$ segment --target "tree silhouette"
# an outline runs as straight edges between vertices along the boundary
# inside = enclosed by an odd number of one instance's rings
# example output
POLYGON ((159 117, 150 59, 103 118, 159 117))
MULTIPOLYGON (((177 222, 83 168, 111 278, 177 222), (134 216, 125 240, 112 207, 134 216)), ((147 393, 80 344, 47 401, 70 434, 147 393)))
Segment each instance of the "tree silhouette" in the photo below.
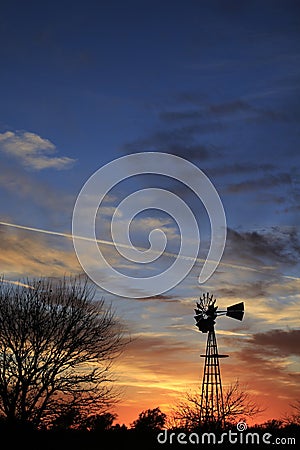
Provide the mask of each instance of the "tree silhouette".
POLYGON ((106 413, 100 414, 96 414, 89 416, 84 420, 81 422, 80 427, 81 429, 85 429, 89 431, 96 431, 101 432, 106 431, 112 428, 112 425, 114 421, 117 417, 117 415, 107 412, 106 413))
POLYGON ((140 413, 138 418, 130 425, 137 431, 142 432, 149 432, 158 430, 162 429, 165 423, 166 419, 166 415, 161 411, 159 407, 152 409, 148 409, 140 413))
POLYGON ((76 406, 69 405, 65 405, 65 407, 64 408, 60 408, 60 413, 53 418, 52 421, 51 425, 51 429, 56 431, 61 430, 66 430, 77 427, 82 423, 82 419, 80 413, 80 409, 76 406))
POLYGON ((87 279, 66 279, 60 280, 52 280, 48 279, 27 281, 29 287, 0 282, 0 411, 9 423, 29 423, 36 427, 43 422, 50 422, 64 413, 67 418, 67 410, 74 411, 78 408, 82 410, 88 407, 91 414, 93 410, 101 411, 115 400, 116 395, 111 384, 112 379, 111 366, 112 361, 120 352, 123 340, 122 328, 111 309, 106 307, 103 300, 94 301, 95 292, 88 283, 87 279))
POLYGON ((284 424, 289 425, 295 425, 300 426, 300 400, 296 400, 295 403, 291 404, 292 410, 293 411, 289 414, 284 416, 283 419, 282 418, 284 424))
MULTIPOLYGON (((248 392, 240 388, 238 380, 234 384, 230 385, 228 389, 224 391, 223 395, 224 399, 224 409, 225 421, 227 424, 236 422, 238 420, 244 419, 248 417, 252 417, 263 411, 251 398, 248 392)), ((201 395, 197 392, 189 392, 185 394, 183 399, 179 401, 173 410, 169 420, 171 426, 180 426, 192 430, 202 425, 200 419, 201 395)))

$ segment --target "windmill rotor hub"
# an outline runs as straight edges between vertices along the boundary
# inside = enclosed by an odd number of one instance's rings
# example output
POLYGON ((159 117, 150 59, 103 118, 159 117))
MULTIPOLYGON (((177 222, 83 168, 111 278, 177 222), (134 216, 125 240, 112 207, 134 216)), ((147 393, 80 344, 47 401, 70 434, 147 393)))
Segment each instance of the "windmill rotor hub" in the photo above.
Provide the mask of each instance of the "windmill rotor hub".
POLYGON ((218 306, 215 305, 216 301, 213 297, 214 296, 207 293, 200 297, 199 302, 196 303, 197 307, 194 311, 195 311, 195 317, 196 325, 201 332, 206 333, 213 330, 216 320, 219 316, 224 315, 235 319, 241 321, 243 320, 244 312, 244 303, 242 302, 232 305, 228 306, 225 311, 218 311, 218 306))

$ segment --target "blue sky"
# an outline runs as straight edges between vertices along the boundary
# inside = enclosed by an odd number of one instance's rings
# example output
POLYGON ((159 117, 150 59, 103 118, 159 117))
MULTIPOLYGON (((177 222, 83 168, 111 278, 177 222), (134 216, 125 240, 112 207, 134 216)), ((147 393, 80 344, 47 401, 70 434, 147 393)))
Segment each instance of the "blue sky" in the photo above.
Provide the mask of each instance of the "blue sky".
MULTIPOLYGON (((218 270, 203 288, 213 291, 223 305, 242 300, 246 303, 246 316, 242 325, 223 320, 220 324, 220 343, 233 355, 224 365, 224 383, 232 380, 232 369, 269 408, 268 413, 283 411, 295 395, 299 373, 299 351, 292 345, 299 336, 299 212, 300 186, 299 151, 300 25, 299 4, 295 1, 238 2, 234 1, 197 1, 23 2, 13 0, 2 5, 0 21, 1 59, 0 84, 0 176, 1 210, 0 221, 69 234, 75 200, 85 181, 100 167, 118 157, 137 152, 159 151, 178 155, 196 164, 216 186, 225 208, 228 230, 225 252, 218 270), (280 392, 274 401, 273 391, 280 392), (258 373, 255 380, 250 371, 258 373)), ((133 420, 140 409, 160 405, 166 409, 186 386, 197 385, 201 370, 197 351, 205 345, 205 340, 193 327, 193 306, 203 289, 198 286, 199 263, 182 283, 160 298, 144 301, 118 298, 100 291, 124 318, 132 334, 139 337, 120 362, 120 382, 125 388, 124 401, 119 409, 120 420, 133 420)), ((0 273, 11 280, 29 276, 57 276, 81 271, 70 239, 1 225, 0 273)), ((149 176, 116 186, 107 202, 107 210, 98 233, 106 238, 113 208, 130 192, 153 185, 170 189, 188 203, 201 225, 204 239, 199 256, 204 257, 209 240, 208 223, 203 207, 190 191, 176 183, 149 176)), ((133 226, 132 241, 145 247, 152 226, 161 226, 169 236, 168 250, 178 250, 178 230, 166 215, 151 211, 140 214, 133 226)), ((108 257, 120 268, 121 261, 106 248, 108 257)), ((154 270, 168 263, 161 259, 154 270)))

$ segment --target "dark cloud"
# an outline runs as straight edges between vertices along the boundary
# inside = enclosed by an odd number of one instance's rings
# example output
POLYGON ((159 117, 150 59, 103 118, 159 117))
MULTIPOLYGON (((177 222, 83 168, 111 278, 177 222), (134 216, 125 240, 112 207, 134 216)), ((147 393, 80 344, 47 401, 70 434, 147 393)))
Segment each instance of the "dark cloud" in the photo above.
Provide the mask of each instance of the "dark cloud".
POLYGON ((228 228, 227 241, 227 252, 236 256, 246 257, 248 261, 258 262, 269 261, 272 263, 281 263, 294 265, 298 263, 300 255, 300 241, 298 232, 296 227, 281 228, 277 227, 273 227, 270 231, 239 232, 228 228))
POLYGON ((204 161, 220 157, 221 153, 220 149, 214 145, 199 143, 197 137, 197 133, 203 133, 217 130, 222 126, 218 123, 201 123, 197 124, 193 124, 189 126, 173 128, 169 130, 162 130, 156 131, 144 138, 138 139, 132 142, 124 144, 122 147, 122 152, 129 153, 144 151, 157 151, 170 153, 187 158, 204 161))
POLYGON ((286 113, 273 109, 260 108, 243 98, 237 98, 230 101, 218 102, 211 102, 208 97, 200 92, 184 92, 178 94, 164 104, 158 105, 158 123, 152 131, 131 142, 124 143, 120 150, 125 154, 144 151, 165 152, 186 158, 200 163, 215 176, 233 176, 234 182, 230 182, 227 187, 227 193, 253 192, 278 186, 291 184, 290 173, 280 173, 273 163, 246 162, 242 161, 230 163, 232 159, 232 150, 239 154, 239 149, 233 149, 231 144, 230 153, 225 151, 228 144, 228 132, 234 128, 240 129, 243 125, 248 127, 247 121, 257 122, 262 121, 287 121, 286 113), (260 173, 264 176, 242 180, 239 175, 260 173), (218 133, 227 132, 221 144, 218 133), (207 166, 214 164, 213 168, 207 166))
POLYGON ((178 122, 208 119, 210 120, 225 119, 239 114, 247 122, 259 122, 263 120, 278 121, 294 120, 294 115, 289 115, 285 112, 260 108, 256 107, 242 99, 238 99, 228 102, 208 104, 203 102, 199 103, 195 102, 197 107, 193 109, 182 109, 181 104, 178 105, 177 109, 160 112, 159 118, 166 123, 178 122))
POLYGON ((298 216, 298 214, 300 211, 300 204, 296 205, 289 206, 283 209, 283 212, 286 213, 296 213, 298 216))
POLYGON ((197 119, 210 119, 217 118, 217 119, 240 112, 247 111, 253 111, 253 107, 249 104, 244 101, 240 100, 236 100, 236 101, 205 105, 206 104, 198 105, 198 109, 191 109, 168 111, 161 112, 159 116, 160 119, 168 123, 171 122, 179 122, 188 120, 189 121, 197 119))
POLYGON ((256 197, 255 200, 257 203, 265 203, 267 204, 274 203, 278 205, 282 205, 282 204, 286 203, 287 200, 286 197, 272 193, 268 192, 259 192, 256 197))
POLYGON ((184 120, 192 120, 201 118, 205 117, 205 113, 204 111, 196 110, 189 110, 185 111, 170 111, 162 112, 159 117, 163 120, 167 122, 179 121, 184 120))
POLYGON ((277 174, 267 174, 260 178, 254 179, 250 179, 243 181, 229 184, 226 189, 227 193, 231 193, 250 192, 263 189, 264 188, 271 188, 283 185, 291 185, 292 181, 291 177, 289 173, 279 173, 277 174))
POLYGON ((253 107, 249 104, 246 102, 242 100, 236 100, 234 101, 221 103, 219 104, 213 104, 208 106, 208 112, 209 112, 213 115, 223 116, 226 115, 233 114, 237 112, 246 111, 252 111, 253 107))
POLYGON ((252 110, 258 113, 246 119, 247 122, 255 122, 259 123, 263 121, 279 121, 284 122, 289 121, 294 119, 293 115, 280 111, 274 111, 270 110, 258 109, 257 108, 252 110))
POLYGON ((179 300, 170 295, 165 295, 161 294, 159 295, 148 297, 146 297, 135 299, 137 301, 155 301, 171 303, 176 303, 180 302, 179 300))
POLYGON ((249 104, 242 100, 238 100, 215 104, 208 104, 208 101, 202 95, 193 93, 184 93, 176 98, 178 104, 165 111, 161 105, 161 111, 158 115, 159 121, 156 129, 151 133, 134 141, 126 143, 121 147, 122 152, 127 153, 146 151, 156 151, 167 152, 193 160, 206 161, 222 157, 223 153, 220 148, 211 142, 212 138, 210 135, 227 129, 229 124, 223 119, 229 116, 247 111, 253 111, 253 107, 249 104), (194 106, 186 108, 187 104, 194 106))
POLYGON ((280 392, 280 395, 286 395, 286 398, 295 398, 298 393, 298 389, 297 378, 299 378, 299 373, 290 371, 290 366, 283 366, 282 363, 283 355, 278 352, 270 352, 266 346, 255 346, 252 344, 248 344, 239 352, 229 355, 233 357, 236 356, 239 364, 234 365, 229 363, 226 369, 229 370, 237 376, 241 377, 252 386, 255 385, 257 390, 260 392, 260 398, 264 395, 270 396, 274 396, 274 392, 280 392), (295 382, 291 383, 292 376, 295 382))
POLYGON ((221 298, 224 296, 234 298, 245 298, 250 299, 262 297, 265 297, 269 295, 269 289, 272 284, 274 280, 269 279, 267 280, 257 280, 253 282, 238 284, 231 283, 226 286, 222 285, 223 286, 218 287, 218 294, 221 298))
MULTIPOLYGON (((268 347, 268 350, 275 354, 277 356, 286 356, 293 355, 300 356, 300 329, 289 330, 287 331, 280 329, 274 329, 264 333, 258 333, 254 334, 249 343, 261 347, 268 347)), ((261 350, 264 352, 264 349, 261 350)))
POLYGON ((269 163, 262 163, 244 162, 242 163, 236 163, 227 165, 223 165, 219 167, 216 167, 212 170, 215 176, 235 175, 246 174, 251 174, 261 172, 269 172, 276 169, 276 165, 269 163))
POLYGON ((177 106, 180 105, 184 105, 186 104, 200 106, 206 103, 208 99, 208 98, 207 94, 200 93, 199 91, 193 91, 195 92, 188 91, 184 91, 186 92, 180 92, 176 94, 174 94, 173 98, 177 106))
POLYGON ((177 156, 189 158, 193 160, 198 160, 203 161, 215 158, 221 154, 220 150, 216 146, 210 145, 197 144, 189 147, 186 147, 178 145, 174 145, 170 148, 172 148, 172 153, 177 156))

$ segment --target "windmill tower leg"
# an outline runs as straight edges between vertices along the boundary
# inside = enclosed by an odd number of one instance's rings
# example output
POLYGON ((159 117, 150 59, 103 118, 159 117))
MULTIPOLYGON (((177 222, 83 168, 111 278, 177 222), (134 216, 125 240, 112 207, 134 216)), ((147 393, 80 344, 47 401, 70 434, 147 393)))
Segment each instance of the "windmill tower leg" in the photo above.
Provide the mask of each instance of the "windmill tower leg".
POLYGON ((200 416, 200 420, 201 424, 213 424, 224 425, 224 407, 222 387, 220 369, 219 358, 228 355, 219 355, 218 352, 216 336, 213 328, 208 333, 206 349, 206 354, 201 356, 205 357, 204 371, 203 376, 201 397, 200 416))

